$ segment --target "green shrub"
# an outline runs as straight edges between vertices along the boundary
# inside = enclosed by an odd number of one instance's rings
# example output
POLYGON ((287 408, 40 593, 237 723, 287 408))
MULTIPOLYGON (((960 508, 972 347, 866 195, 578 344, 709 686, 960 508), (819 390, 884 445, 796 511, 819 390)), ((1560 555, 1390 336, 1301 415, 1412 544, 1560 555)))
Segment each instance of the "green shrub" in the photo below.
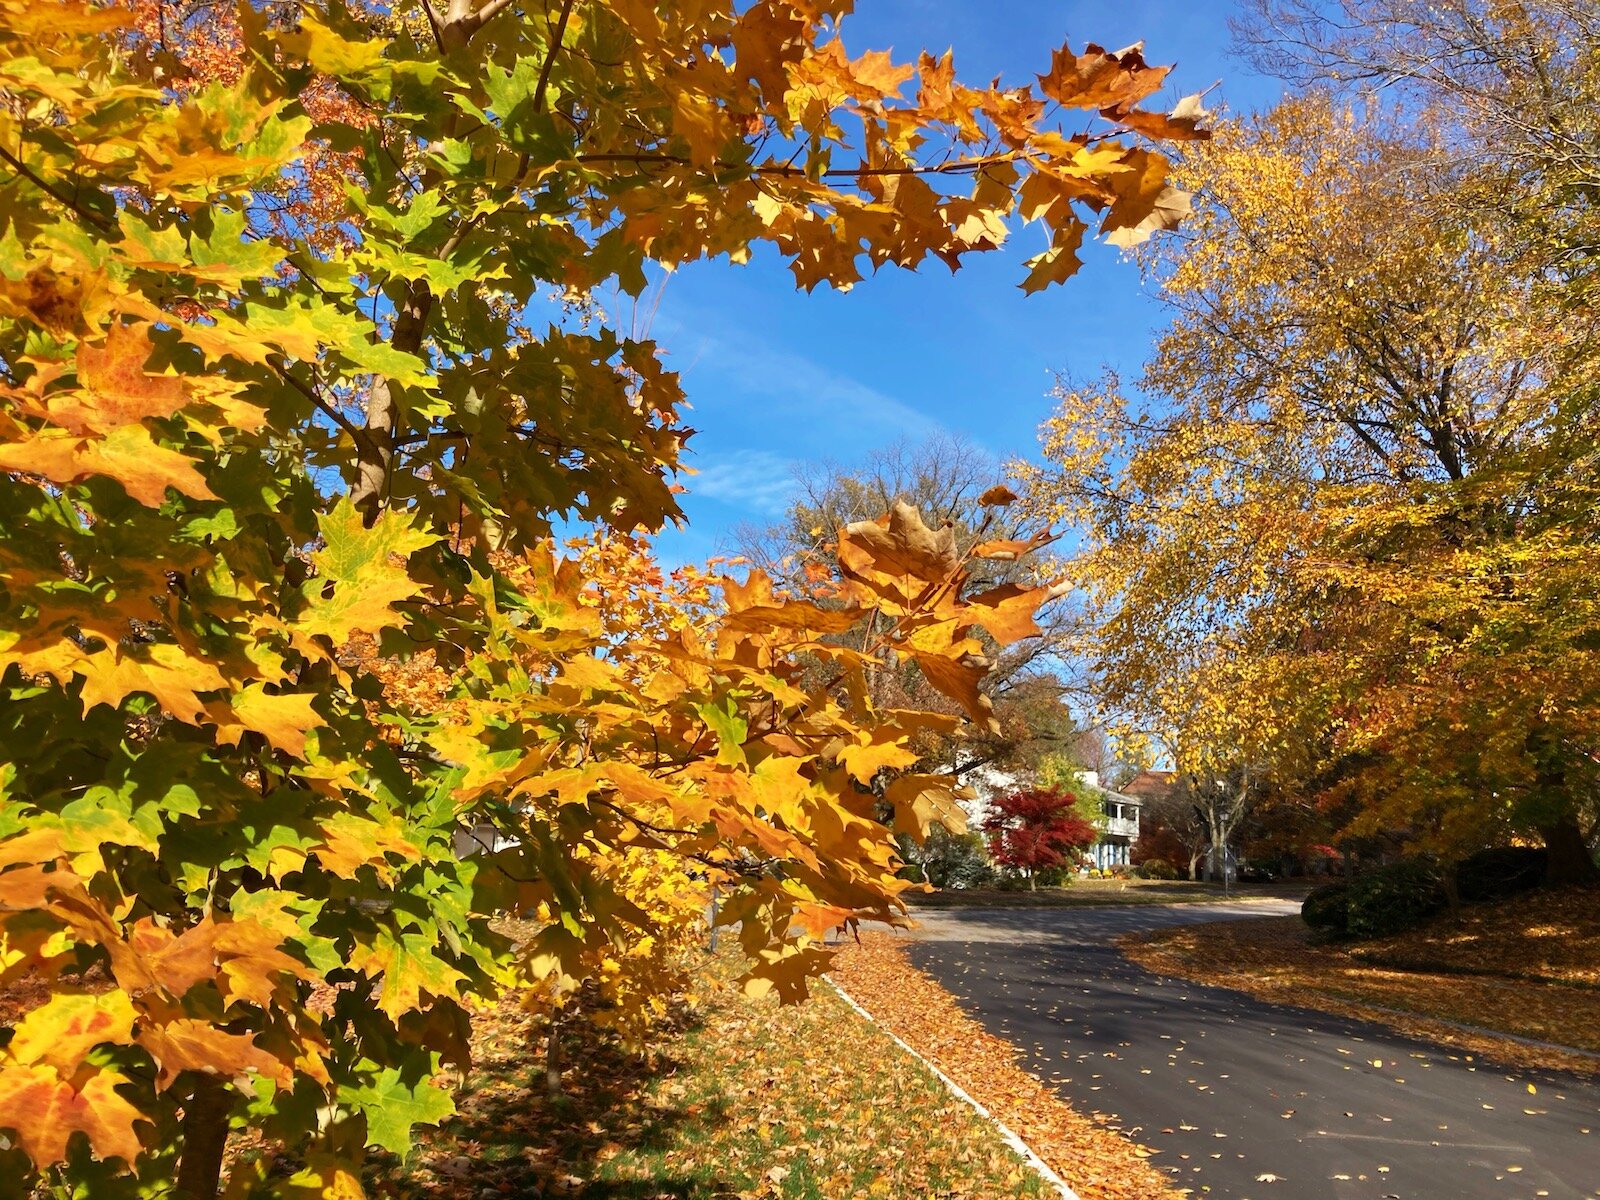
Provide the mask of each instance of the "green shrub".
POLYGON ((1035 875, 1037 886, 1042 887, 1060 887, 1070 885, 1076 869, 1063 866, 1038 869, 1035 875))
POLYGON ((1301 913, 1303 921, 1310 927, 1321 932, 1341 934, 1348 932, 1349 912, 1349 885, 1343 882, 1337 882, 1320 886, 1309 893, 1303 902, 1301 913))
POLYGON ((1455 877, 1458 894, 1463 901, 1472 902, 1496 901, 1536 888, 1543 883, 1548 857, 1547 851, 1540 847, 1492 847, 1472 855, 1457 865, 1455 877))
POLYGON ((1413 928, 1444 906, 1445 900, 1437 871, 1428 863, 1413 858, 1381 867, 1351 881, 1348 899, 1348 933, 1357 938, 1385 937, 1413 928))
POLYGON ((1178 868, 1169 862, 1157 859, 1148 861, 1135 868, 1135 874, 1142 878, 1157 880, 1176 880, 1181 877, 1178 868))
POLYGON ((904 867, 898 873, 900 877, 930 884, 937 889, 958 889, 983 887, 993 882, 994 870, 988 860, 983 839, 974 833, 952 833, 942 826, 934 825, 923 842, 919 843, 903 833, 896 838, 904 867))

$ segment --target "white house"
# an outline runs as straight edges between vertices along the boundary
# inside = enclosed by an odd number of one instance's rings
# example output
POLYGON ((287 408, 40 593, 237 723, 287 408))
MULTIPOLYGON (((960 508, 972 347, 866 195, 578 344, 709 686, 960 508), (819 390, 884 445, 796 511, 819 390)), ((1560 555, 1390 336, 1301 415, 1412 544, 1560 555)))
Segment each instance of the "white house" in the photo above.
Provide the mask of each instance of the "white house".
POLYGON ((1137 797, 1105 788, 1100 784, 1097 771, 1080 772, 1080 777, 1086 785, 1096 790, 1101 796, 1103 812, 1100 837, 1090 852, 1094 866, 1102 869, 1131 863, 1131 850, 1140 833, 1140 814, 1142 803, 1137 797))

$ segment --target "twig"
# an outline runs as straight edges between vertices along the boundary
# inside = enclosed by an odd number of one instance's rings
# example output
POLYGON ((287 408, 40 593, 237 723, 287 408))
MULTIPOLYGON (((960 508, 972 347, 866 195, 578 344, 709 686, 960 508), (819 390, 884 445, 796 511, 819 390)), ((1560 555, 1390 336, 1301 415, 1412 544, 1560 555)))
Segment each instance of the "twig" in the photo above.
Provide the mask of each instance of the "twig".
MULTIPOLYGON (((851 178, 972 174, 989 165, 1016 161, 1021 152, 1006 151, 975 159, 930 165, 899 167, 870 167, 863 164, 854 167, 830 169, 816 173, 815 178, 847 179, 851 178)), ((692 166, 690 158, 678 155, 619 152, 579 154, 572 160, 578 163, 631 163, 642 166, 652 164, 692 166)), ((714 170, 747 171, 756 176, 813 178, 804 167, 773 164, 763 165, 717 160, 709 165, 714 170)))

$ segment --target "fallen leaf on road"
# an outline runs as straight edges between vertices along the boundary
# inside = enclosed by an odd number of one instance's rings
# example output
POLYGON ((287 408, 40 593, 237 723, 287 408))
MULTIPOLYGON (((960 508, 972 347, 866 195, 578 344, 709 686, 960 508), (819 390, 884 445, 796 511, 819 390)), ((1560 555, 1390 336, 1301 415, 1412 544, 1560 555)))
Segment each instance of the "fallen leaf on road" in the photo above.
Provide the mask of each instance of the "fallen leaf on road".
POLYGON ((1593 1052, 1600 1051, 1600 908, 1586 891, 1537 893, 1498 905, 1468 906, 1458 925, 1450 918, 1394 938, 1359 944, 1315 944, 1299 917, 1273 917, 1193 925, 1125 936, 1118 943, 1129 958, 1155 973, 1228 987, 1276 1004, 1300 1005, 1385 1025, 1402 1033, 1471 1052, 1465 1062, 1488 1060, 1509 1067, 1555 1068, 1589 1074, 1600 1072, 1600 1060, 1549 1045, 1527 1045, 1498 1036, 1496 1031, 1593 1052))
POLYGON ((1164 1176, 1140 1157, 1139 1148, 1112 1128, 1079 1112, 1019 1063, 1021 1051, 968 1017, 948 992, 911 965, 895 935, 870 932, 843 948, 832 964, 830 977, 878 1020, 942 1070, 1016 1133, 1065 1179, 1082 1200, 1173 1200, 1179 1194, 1164 1176))

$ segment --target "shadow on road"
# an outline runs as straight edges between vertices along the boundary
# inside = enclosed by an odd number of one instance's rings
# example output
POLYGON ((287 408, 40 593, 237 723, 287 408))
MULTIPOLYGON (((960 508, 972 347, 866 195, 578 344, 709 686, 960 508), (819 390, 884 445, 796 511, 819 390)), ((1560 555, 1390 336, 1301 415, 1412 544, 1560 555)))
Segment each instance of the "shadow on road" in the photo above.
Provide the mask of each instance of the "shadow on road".
POLYGON ((920 914, 910 960, 945 986, 976 1019, 1023 1050, 1029 1069, 1085 1110, 1100 1113, 1157 1153, 1152 1161, 1194 1192, 1208 1197, 1403 1200, 1594 1200, 1600 1193, 1600 1089, 1592 1081, 1550 1072, 1499 1072, 1462 1056, 1373 1026, 1312 1011, 1275 1007, 1225 989, 1154 976, 1124 958, 1111 942, 1122 934, 1190 923, 1294 911, 1293 903, 1050 910, 962 910, 920 914))

